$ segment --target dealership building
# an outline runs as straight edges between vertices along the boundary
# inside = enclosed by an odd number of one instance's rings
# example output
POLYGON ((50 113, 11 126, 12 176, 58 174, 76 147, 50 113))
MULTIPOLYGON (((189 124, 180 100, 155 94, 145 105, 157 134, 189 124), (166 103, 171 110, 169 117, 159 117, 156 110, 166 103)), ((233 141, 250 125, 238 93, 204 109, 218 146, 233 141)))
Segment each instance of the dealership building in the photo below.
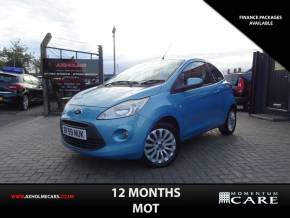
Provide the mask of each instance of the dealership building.
POLYGON ((249 113, 252 114, 268 114, 279 115, 286 118, 290 118, 290 72, 285 69, 285 68, 272 58, 268 54, 259 52, 255 52, 254 55, 253 60, 251 90, 250 108, 249 113))

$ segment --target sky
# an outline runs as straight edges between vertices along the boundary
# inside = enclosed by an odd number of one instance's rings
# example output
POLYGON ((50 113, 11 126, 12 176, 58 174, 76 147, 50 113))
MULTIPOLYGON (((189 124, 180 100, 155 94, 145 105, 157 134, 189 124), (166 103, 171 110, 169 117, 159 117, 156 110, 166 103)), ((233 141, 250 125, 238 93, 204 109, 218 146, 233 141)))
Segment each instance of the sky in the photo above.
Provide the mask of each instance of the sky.
MULTIPOLYGON (((229 68, 240 67, 245 70, 251 67, 253 51, 262 50, 210 7, 201 0, 44 0, 0 0, 0 48, 9 45, 11 41, 21 39, 22 43, 29 47, 29 51, 38 56, 41 41, 49 31, 52 35, 52 39, 49 45, 59 47, 93 52, 97 52, 97 45, 102 45, 104 53, 104 73, 113 73, 113 50, 112 27, 116 26, 116 49, 117 73, 134 64, 147 60, 160 58, 166 53, 166 58, 178 58, 182 57, 205 58, 222 70, 229 68)), ((58 55, 55 51, 49 51, 48 55, 54 58, 58 55)))

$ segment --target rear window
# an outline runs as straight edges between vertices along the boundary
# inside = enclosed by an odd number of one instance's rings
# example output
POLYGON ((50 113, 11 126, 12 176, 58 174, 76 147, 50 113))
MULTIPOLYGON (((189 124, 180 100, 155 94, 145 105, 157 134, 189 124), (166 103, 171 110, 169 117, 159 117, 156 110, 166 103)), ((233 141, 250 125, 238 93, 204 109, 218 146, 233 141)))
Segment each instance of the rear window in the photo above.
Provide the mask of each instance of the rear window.
POLYGON ((18 82, 18 78, 19 77, 15 76, 8 74, 1 74, 0 72, 0 83, 9 83, 18 82))
POLYGON ((227 82, 228 82, 232 85, 234 86, 237 85, 238 81, 238 75, 234 74, 228 74, 224 76, 227 82))

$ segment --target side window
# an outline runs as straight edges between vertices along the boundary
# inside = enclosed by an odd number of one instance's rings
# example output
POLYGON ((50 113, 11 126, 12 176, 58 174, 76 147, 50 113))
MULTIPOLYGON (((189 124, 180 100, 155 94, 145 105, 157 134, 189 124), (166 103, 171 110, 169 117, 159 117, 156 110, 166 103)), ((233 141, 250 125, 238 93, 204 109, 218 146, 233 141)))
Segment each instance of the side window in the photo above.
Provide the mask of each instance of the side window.
POLYGON ((206 67, 206 75, 204 79, 204 83, 203 86, 205 86, 213 84, 216 82, 214 77, 209 67, 209 65, 207 62, 206 67))
POLYGON ((182 88, 187 86, 187 79, 190 78, 200 78, 204 80, 206 79, 206 68, 205 63, 201 62, 193 62, 187 66, 179 76, 175 83, 174 88, 182 88))
POLYGON ((224 79, 223 75, 222 74, 217 68, 210 64, 208 64, 209 73, 211 74, 214 81, 214 82, 218 82, 224 79))

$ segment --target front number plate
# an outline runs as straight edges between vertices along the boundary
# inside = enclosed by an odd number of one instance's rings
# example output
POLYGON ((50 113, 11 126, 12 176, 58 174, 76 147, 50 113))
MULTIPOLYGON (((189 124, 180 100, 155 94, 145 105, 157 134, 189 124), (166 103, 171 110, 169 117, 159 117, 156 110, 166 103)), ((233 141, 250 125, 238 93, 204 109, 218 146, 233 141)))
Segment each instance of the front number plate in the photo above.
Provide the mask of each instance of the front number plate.
POLYGON ((62 127, 63 134, 71 137, 83 140, 87 140, 86 130, 82 129, 74 128, 64 125, 62 127))

